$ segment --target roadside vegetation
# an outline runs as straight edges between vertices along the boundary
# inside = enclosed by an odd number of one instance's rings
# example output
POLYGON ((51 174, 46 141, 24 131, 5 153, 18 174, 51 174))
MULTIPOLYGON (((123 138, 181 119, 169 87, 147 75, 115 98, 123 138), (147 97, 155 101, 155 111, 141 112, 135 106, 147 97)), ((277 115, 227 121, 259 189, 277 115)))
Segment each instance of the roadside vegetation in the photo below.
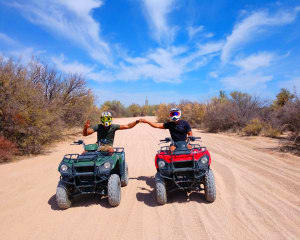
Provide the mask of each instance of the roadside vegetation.
MULTIPOLYGON (((270 102, 263 101, 246 93, 234 91, 227 95, 224 91, 220 91, 219 96, 213 98, 206 103, 191 102, 187 101, 183 101, 177 106, 183 111, 183 118, 190 122, 193 127, 200 128, 210 132, 223 132, 227 131, 249 136, 255 136, 260 135, 273 138, 280 137, 284 132, 287 137, 283 138, 284 142, 282 149, 290 151, 299 154, 300 150, 300 97, 295 93, 293 94, 286 89, 281 89, 274 100, 270 102)), ((160 104, 156 112, 157 120, 161 122, 168 120, 168 110, 175 104, 160 104)))
POLYGON ((61 138, 64 132, 77 127, 81 127, 86 120, 90 119, 92 124, 99 122, 101 111, 110 111, 114 117, 156 116, 159 123, 169 120, 169 108, 176 106, 182 110, 184 118, 194 127, 204 129, 210 132, 217 132, 230 131, 249 136, 254 135, 261 135, 271 137, 278 137, 284 132, 288 134, 288 139, 293 143, 287 146, 288 150, 299 151, 300 133, 300 100, 298 94, 290 92, 286 89, 281 89, 274 100, 268 103, 246 93, 234 91, 227 95, 224 91, 220 91, 219 96, 213 98, 205 103, 182 101, 178 104, 140 105, 134 103, 126 107, 119 101, 106 101, 101 106, 97 106, 95 97, 82 76, 77 74, 63 74, 51 67, 34 59, 29 64, 25 66, 11 59, 0 58, 0 163, 9 161, 16 155, 33 154, 40 153, 45 145, 61 138))

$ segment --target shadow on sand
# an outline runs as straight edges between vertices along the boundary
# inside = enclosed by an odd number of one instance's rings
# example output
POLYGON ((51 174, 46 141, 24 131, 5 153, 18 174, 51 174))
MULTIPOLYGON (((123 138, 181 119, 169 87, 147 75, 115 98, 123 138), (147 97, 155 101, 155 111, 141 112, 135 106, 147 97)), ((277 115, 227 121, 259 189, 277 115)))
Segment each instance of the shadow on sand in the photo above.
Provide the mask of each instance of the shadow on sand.
MULTIPOLYGON (((151 207, 155 207, 160 205, 156 202, 155 189, 155 181, 154 177, 140 176, 136 178, 129 178, 133 180, 143 181, 147 184, 148 188, 140 187, 138 188, 141 190, 147 192, 138 192, 136 193, 136 197, 138 201, 143 202, 147 205, 151 207)), ((205 200, 205 198, 204 193, 195 192, 187 193, 184 191, 179 190, 167 194, 168 201, 167 204, 174 203, 174 202, 181 203, 186 203, 192 201, 194 201, 200 203, 208 204, 205 200)))
MULTIPOLYGON (((72 198, 72 203, 71 208, 78 207, 88 207, 92 205, 99 205, 106 208, 112 208, 109 204, 107 200, 107 197, 98 195, 96 194, 92 194, 88 195, 84 195, 76 197, 73 200, 72 198)), ((58 207, 56 200, 56 196, 54 195, 56 194, 52 195, 48 201, 48 203, 50 206, 52 210, 61 211, 59 210, 63 210, 58 207)))

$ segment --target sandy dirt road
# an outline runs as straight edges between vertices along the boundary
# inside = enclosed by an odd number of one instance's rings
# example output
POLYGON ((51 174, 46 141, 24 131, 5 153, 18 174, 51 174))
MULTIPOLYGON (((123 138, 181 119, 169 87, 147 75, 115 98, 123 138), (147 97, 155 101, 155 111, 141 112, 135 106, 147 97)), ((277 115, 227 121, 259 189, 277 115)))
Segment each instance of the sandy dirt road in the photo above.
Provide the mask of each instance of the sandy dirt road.
MULTIPOLYGON (((217 189, 217 200, 211 204, 205 203, 202 193, 192 193, 189 197, 180 192, 171 194, 168 204, 161 206, 156 205, 154 190, 154 156, 158 148, 159 140, 169 135, 167 130, 152 129, 147 125, 139 125, 135 128, 125 131, 118 131, 116 135, 115 146, 125 146, 127 160, 129 167, 130 182, 128 186, 122 189, 122 200, 119 207, 111 208, 108 204, 106 198, 90 197, 79 198, 74 203, 72 208, 62 211, 57 208, 55 200, 56 187, 59 177, 57 167, 64 154, 82 152, 81 146, 70 145, 71 140, 67 142, 62 142, 50 149, 48 153, 21 161, 0 166, 0 239, 43 239, 152 239, 198 239, 300 239, 300 158, 285 154, 274 153, 270 149, 276 146, 276 140, 268 140, 261 138, 241 138, 215 134, 201 133, 194 130, 194 135, 202 136, 203 145, 207 146, 211 153, 213 159, 212 166, 215 176, 217 189)), ((88 143, 96 142, 96 134, 86 137, 81 137, 88 143)), ((132 119, 116 119, 117 123, 126 123, 132 119)))

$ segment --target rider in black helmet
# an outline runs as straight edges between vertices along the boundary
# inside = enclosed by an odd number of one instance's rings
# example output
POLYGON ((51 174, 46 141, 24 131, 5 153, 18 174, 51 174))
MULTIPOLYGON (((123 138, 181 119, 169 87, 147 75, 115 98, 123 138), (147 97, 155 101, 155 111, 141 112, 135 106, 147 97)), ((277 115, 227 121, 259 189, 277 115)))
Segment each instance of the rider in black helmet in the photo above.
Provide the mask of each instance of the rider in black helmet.
MULTIPOLYGON (((191 128, 188 122, 184 120, 181 119, 181 110, 178 108, 172 108, 170 111, 169 115, 170 121, 163 123, 157 123, 151 122, 145 119, 140 119, 141 122, 146 123, 155 128, 165 129, 169 129, 170 134, 173 141, 174 141, 175 145, 170 146, 170 150, 173 151, 176 149, 176 143, 179 142, 185 141, 187 140, 187 136, 192 137, 193 135, 191 128)), ((189 150, 191 147, 189 144, 188 146, 189 150)))

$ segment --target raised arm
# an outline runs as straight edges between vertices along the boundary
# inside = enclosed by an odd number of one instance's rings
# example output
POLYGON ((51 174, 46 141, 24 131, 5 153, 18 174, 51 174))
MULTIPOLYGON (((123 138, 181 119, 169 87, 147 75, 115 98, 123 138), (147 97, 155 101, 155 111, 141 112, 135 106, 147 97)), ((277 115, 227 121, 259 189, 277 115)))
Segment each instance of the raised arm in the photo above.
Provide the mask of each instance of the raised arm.
POLYGON ((87 136, 95 132, 91 127, 90 129, 90 122, 91 121, 87 120, 84 126, 83 131, 83 136, 87 136))
POLYGON ((164 124, 162 123, 157 123, 151 122, 145 119, 140 119, 141 122, 146 123, 155 128, 164 129, 164 124))
POLYGON ((129 123, 126 125, 120 125, 120 130, 123 130, 130 129, 137 125, 140 121, 141 120, 136 120, 136 121, 129 123))

